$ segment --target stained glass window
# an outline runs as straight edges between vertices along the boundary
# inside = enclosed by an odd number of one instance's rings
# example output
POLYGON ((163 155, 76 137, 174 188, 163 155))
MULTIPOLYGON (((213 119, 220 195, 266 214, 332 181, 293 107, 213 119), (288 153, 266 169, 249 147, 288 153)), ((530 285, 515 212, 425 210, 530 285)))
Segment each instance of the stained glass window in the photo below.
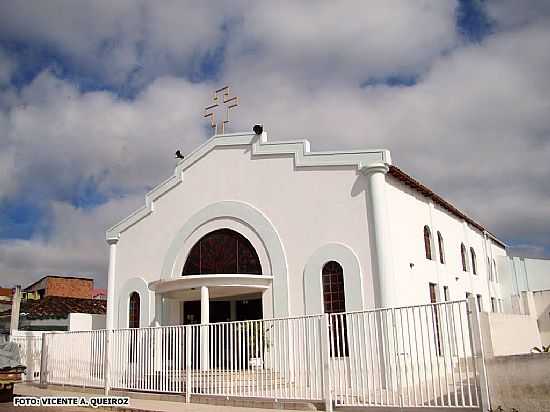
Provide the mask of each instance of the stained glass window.
POLYGON ((253 246, 244 236, 230 229, 220 229, 206 235, 197 242, 190 251, 181 275, 219 274, 253 274, 262 275, 262 270, 261 265, 257 254, 253 246))
POLYGON ((129 305, 129 328, 139 328, 140 324, 140 297, 137 292, 133 292, 130 296, 129 305))

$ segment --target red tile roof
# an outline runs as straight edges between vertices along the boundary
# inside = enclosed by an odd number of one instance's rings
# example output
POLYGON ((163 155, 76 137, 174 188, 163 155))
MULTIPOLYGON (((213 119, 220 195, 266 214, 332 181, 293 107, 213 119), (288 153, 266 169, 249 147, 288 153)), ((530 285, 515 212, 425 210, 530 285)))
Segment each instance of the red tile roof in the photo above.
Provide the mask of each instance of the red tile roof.
POLYGON ((430 199, 436 204, 440 206, 452 214, 464 220, 482 232, 486 231, 494 241, 500 244, 501 246, 506 247, 506 245, 495 237, 495 236, 474 220, 466 215, 433 191, 394 165, 390 165, 388 174, 395 178, 404 184, 416 190, 426 197, 430 199))
MULTIPOLYGON (((92 299, 69 298, 65 297, 50 296, 36 301, 22 301, 20 310, 21 314, 26 313, 26 319, 30 320, 45 319, 59 319, 68 317, 69 313, 106 314, 106 300, 92 299)), ((0 312, 0 315, 8 315, 12 310, 0 312)))

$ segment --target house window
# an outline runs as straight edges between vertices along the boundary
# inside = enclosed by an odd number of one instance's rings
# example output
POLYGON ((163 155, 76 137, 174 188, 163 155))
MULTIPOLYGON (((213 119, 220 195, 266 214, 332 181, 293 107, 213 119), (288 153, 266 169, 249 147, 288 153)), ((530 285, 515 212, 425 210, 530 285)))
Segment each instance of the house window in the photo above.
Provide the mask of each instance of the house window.
POLYGON ((496 261, 493 258, 493 265, 494 281, 497 282, 498 282, 498 277, 496 261))
POLYGON ((470 250, 472 265, 472 270, 473 274, 477 274, 477 266, 476 255, 474 250, 471 246, 470 248, 470 250))
POLYGON ((496 299, 492 297, 491 298, 491 309, 493 313, 496 313, 498 311, 497 306, 496 299))
POLYGON ((476 295, 478 307, 478 309, 481 313, 483 309, 482 295, 478 294, 476 295))
POLYGON ((136 292, 132 292, 130 296, 129 303, 129 328, 140 328, 140 295, 136 292))
POLYGON ((489 280, 493 281, 493 274, 492 269, 491 262, 489 257, 487 257, 487 269, 489 280))
POLYGON ((426 259, 432 260, 432 256, 433 256, 432 252, 431 243, 431 234, 430 230, 428 226, 424 226, 424 242, 426 259))
POLYGON ((466 248, 465 246, 462 242, 461 247, 461 253, 462 269, 465 273, 468 269, 467 267, 467 263, 466 248))
MULTIPOLYGON (((342 265, 334 261, 329 261, 322 267, 323 300, 324 304, 324 312, 328 314, 337 314, 346 311, 345 302, 344 281, 342 265)), ((331 331, 331 346, 330 350, 331 356, 340 357, 345 357, 349 356, 349 351, 347 333, 347 324, 345 315, 334 315, 330 317, 331 331)))
POLYGON ((444 243, 443 238, 440 232, 438 230, 437 235, 438 239, 439 257, 440 263, 443 264, 445 263, 444 247, 444 243))

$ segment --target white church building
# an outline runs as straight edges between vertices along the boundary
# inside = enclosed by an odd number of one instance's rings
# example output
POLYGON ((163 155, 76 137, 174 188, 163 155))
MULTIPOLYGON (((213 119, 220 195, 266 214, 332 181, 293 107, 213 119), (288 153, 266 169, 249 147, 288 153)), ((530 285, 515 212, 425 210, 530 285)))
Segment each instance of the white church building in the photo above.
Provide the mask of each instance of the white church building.
POLYGON ((477 296, 478 304, 486 311, 502 311, 502 302, 497 261, 506 255, 505 245, 483 227, 393 164, 388 150, 313 152, 308 141, 270 141, 265 131, 258 133, 217 134, 178 162, 173 175, 147 194, 143 206, 107 231, 107 241, 110 246, 108 327, 120 328, 186 324, 282 317, 420 304, 463 299, 469 295, 477 296))

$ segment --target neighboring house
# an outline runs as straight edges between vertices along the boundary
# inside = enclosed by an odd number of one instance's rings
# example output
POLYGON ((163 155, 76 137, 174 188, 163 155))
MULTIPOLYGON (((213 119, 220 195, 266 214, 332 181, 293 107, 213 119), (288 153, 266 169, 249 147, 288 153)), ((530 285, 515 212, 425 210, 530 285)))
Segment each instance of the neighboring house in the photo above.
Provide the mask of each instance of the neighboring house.
MULTIPOLYGON (((67 330, 76 330, 71 325, 71 314, 78 314, 99 315, 101 316, 89 316, 97 320, 92 321, 96 327, 84 328, 78 326, 78 330, 93 329, 101 328, 101 318, 104 317, 106 310, 106 302, 101 300, 64 297, 50 296, 37 300, 25 300, 21 301, 19 330, 26 331, 67 330)), ((6 313, 0 315, 11 315, 11 310, 6 313)))
MULTIPOLYGON (((22 290, 22 298, 20 306, 19 331, 54 331, 100 329, 105 327, 106 301, 92 298, 93 294, 93 279, 67 276, 48 275, 30 285, 22 290)), ((0 311, 0 323, 5 328, 9 329, 11 314, 11 306, 4 306, 0 311)))
POLYGON ((106 300, 107 298, 107 290, 103 288, 94 288, 92 293, 92 297, 93 299, 97 299, 106 300))
POLYGON ((11 298, 13 293, 11 288, 4 288, 0 287, 0 304, 3 303, 11 303, 11 298))
POLYGON ((109 283, 113 297, 109 313, 116 328, 267 318, 421 304, 436 301, 463 299, 469 294, 475 295, 482 310, 501 310, 503 298, 495 261, 506 254, 506 246, 480 224, 394 165, 387 150, 311 152, 308 141, 269 142, 266 134, 235 133, 228 135, 216 135, 178 162, 173 175, 146 195, 145 205, 109 230, 106 237, 110 248, 109 283))
POLYGON ((51 296, 68 297, 90 299, 92 298, 93 286, 93 279, 87 278, 68 276, 47 275, 23 289, 23 293, 36 292, 40 298, 51 296))

